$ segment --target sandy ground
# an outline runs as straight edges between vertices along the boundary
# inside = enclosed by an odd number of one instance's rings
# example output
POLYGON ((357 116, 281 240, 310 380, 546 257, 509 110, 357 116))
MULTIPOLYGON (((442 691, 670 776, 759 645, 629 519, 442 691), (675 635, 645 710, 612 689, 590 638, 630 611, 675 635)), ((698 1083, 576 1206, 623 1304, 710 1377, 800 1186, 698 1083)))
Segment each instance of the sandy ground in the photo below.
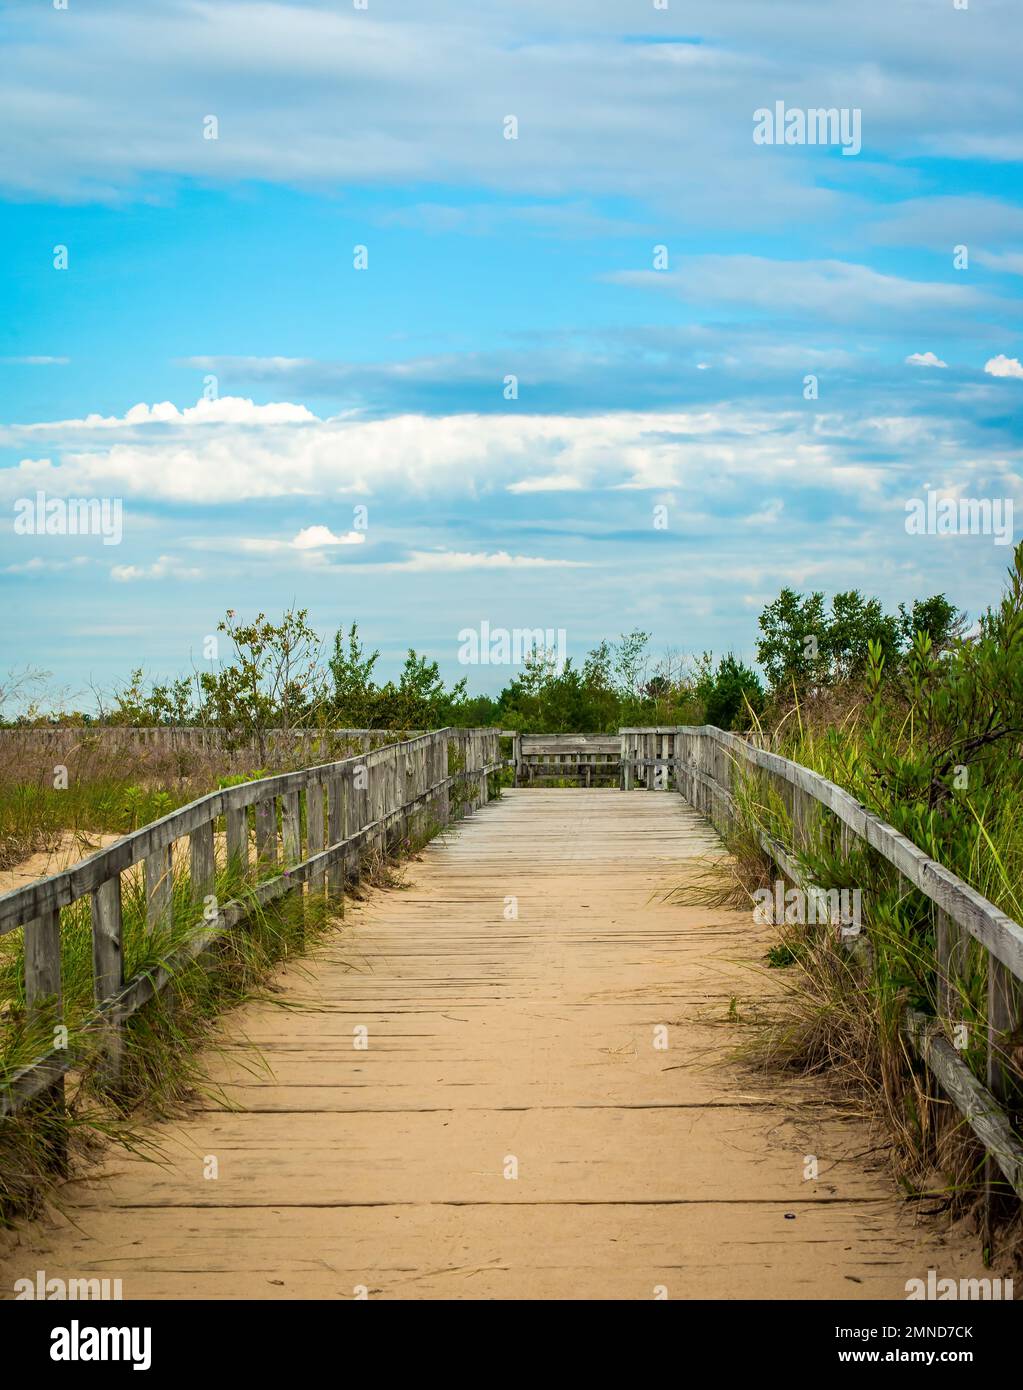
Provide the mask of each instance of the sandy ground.
POLYGON ((0 895, 9 892, 40 879, 60 872, 120 838, 119 834, 102 832, 91 835, 86 839, 70 831, 61 832, 59 843, 52 851, 40 852, 32 855, 11 868, 0 871, 0 895))
POLYGON ((281 1003, 246 1007, 224 1021, 224 1051, 209 1062, 230 1109, 210 1099, 181 1122, 155 1130, 166 1160, 160 1167, 117 1150, 94 1172, 61 1188, 62 1215, 6 1235, 0 1260, 0 1296, 9 1297, 16 1278, 105 1276, 122 1279, 124 1298, 717 1298, 903 1298, 910 1277, 983 1275, 975 1240, 919 1220, 897 1195, 866 1127, 808 1081, 752 1078, 729 1059, 740 1035, 729 1009, 749 1010, 773 988, 759 964, 771 929, 752 926, 750 913, 678 907, 664 900, 703 855, 720 850, 704 823, 672 794, 516 790, 463 823, 408 868, 409 887, 372 893, 304 963, 280 976, 281 1003), (810 1155, 818 1160, 818 1180, 805 1179, 810 1155))

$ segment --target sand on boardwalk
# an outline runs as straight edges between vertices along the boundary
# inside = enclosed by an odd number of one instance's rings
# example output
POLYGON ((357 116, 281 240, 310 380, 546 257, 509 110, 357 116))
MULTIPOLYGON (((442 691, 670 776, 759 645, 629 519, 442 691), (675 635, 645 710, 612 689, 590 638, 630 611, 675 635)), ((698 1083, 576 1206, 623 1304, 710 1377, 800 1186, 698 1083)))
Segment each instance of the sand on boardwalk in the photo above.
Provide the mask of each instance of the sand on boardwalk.
POLYGON ((673 905, 666 897, 719 844, 705 823, 675 796, 600 790, 541 791, 521 789, 465 820, 408 866, 406 888, 371 892, 301 964, 279 973, 280 1001, 247 1006, 224 1018, 222 1051, 209 1056, 209 1069, 231 1108, 206 1098, 179 1121, 154 1127, 165 1160, 158 1166, 118 1149, 57 1193, 65 1214, 20 1226, 0 1246, 0 1296, 11 1297, 16 1278, 120 1278, 124 1298, 785 1298, 904 1299, 909 1278, 984 1276, 977 1239, 920 1217, 898 1194, 868 1127, 815 1081, 747 1073, 732 1060, 741 1018, 777 988, 761 962, 772 929, 753 925, 751 913, 673 905))

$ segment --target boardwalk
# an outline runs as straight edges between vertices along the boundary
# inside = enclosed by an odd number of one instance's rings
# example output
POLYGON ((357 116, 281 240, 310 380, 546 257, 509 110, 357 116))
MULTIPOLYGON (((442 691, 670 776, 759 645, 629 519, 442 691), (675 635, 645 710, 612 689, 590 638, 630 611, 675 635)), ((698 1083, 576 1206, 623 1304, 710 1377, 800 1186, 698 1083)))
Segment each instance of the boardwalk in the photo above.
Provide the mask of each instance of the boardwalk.
POLYGON ((773 986, 756 968, 769 929, 752 927, 749 913, 679 907, 663 901, 701 855, 721 850, 706 822, 675 796, 596 790, 512 790, 430 846, 407 869, 407 887, 374 892, 307 961, 309 977, 293 969, 280 978, 282 1004, 241 1009, 226 1022, 229 1053, 210 1062, 233 1110, 207 1106, 159 1132, 167 1164, 160 1168, 116 1151, 99 1173, 62 1190, 67 1219, 24 1227, 3 1260, 3 1289, 43 1268, 49 1276, 121 1278, 125 1298, 289 1298, 561 1298, 748 1297, 905 1298, 905 1281, 935 1267, 950 1274, 983 1273, 971 1250, 913 1222, 894 1192, 865 1128, 804 1081, 752 1080, 727 1059, 739 1036, 729 1012, 747 1010, 773 986), (821 1177, 804 1181, 805 1156, 817 1155, 821 1177), (252 1046, 260 1050, 273 1075, 253 1070, 252 1046), (208 1157, 216 1157, 219 1177, 203 1177, 208 1157), (667 1049, 654 1047, 658 1026, 666 1026, 667 1049), (352 1046, 359 1028, 368 1030, 365 1050, 352 1046))

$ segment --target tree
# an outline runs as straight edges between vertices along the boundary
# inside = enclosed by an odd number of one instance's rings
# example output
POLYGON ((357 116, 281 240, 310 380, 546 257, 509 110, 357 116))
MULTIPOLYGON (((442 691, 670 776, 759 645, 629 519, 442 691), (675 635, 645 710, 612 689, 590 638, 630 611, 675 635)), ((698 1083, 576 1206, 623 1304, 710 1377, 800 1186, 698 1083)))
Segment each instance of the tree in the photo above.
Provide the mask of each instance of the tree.
POLYGON ((372 672, 379 658, 379 650, 366 655, 358 636, 358 625, 353 621, 346 638, 343 628, 337 631, 334 638, 333 651, 328 663, 333 682, 335 716, 339 723, 357 727, 370 727, 372 699, 377 689, 372 679, 372 672))
POLYGON ((267 732, 274 727, 286 730, 313 723, 325 700, 324 678, 319 666, 320 643, 317 635, 307 622, 307 609, 286 609, 279 624, 271 623, 262 612, 250 624, 237 622, 235 610, 229 610, 217 628, 231 639, 234 649, 234 662, 214 673, 202 672, 199 677, 206 720, 224 729, 232 742, 256 742, 261 764, 267 764, 267 732))
POLYGON ((708 667, 704 667, 699 688, 704 701, 704 721, 723 730, 742 730, 751 727, 754 714, 759 714, 764 704, 764 690, 756 673, 730 653, 721 658, 716 671, 712 675, 708 667))
POLYGON ((622 634, 613 649, 613 666, 618 688, 622 693, 635 694, 640 692, 643 682, 643 674, 646 664, 646 649, 650 639, 650 634, 637 628, 627 634, 622 634))
POLYGON ((832 600, 831 613, 826 622, 821 637, 822 646, 826 661, 826 680, 833 682, 862 674, 867 664, 869 643, 878 644, 887 664, 893 664, 899 652, 900 630, 898 618, 884 613, 881 603, 877 598, 866 599, 857 589, 836 594, 832 600))
POLYGON ((899 605, 899 627, 902 640, 907 647, 911 644, 915 633, 924 632, 930 639, 935 652, 940 653, 948 648, 961 638, 967 627, 967 616, 963 611, 957 610, 944 594, 937 594, 928 599, 915 601, 910 612, 903 603, 899 605))
POLYGON ((827 652, 822 650, 822 640, 827 622, 822 592, 814 592, 805 598, 786 586, 775 601, 764 608, 757 622, 763 635, 757 646, 757 660, 764 669, 771 685, 775 690, 795 685, 817 684, 824 678, 828 663, 827 652))
POLYGON ((902 603, 897 614, 886 614, 880 599, 865 597, 858 589, 836 593, 828 611, 822 591, 803 596, 786 587, 775 601, 764 608, 758 620, 762 636, 757 647, 757 656, 774 691, 818 689, 865 674, 871 644, 878 649, 886 672, 894 672, 907 655, 917 631, 928 633, 936 650, 945 650, 963 633, 966 619, 942 594, 913 603, 911 612, 902 603))
POLYGON ((401 674, 397 690, 398 723, 401 727, 422 729, 447 724, 452 705, 465 698, 467 678, 463 677, 447 692, 437 662, 430 661, 409 648, 401 674))

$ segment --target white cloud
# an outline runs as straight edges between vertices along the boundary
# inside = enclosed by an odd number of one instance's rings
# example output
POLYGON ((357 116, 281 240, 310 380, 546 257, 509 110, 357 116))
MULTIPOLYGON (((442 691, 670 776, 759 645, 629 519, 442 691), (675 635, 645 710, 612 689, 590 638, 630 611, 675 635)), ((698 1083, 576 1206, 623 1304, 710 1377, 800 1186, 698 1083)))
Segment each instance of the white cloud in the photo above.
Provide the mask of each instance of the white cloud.
POLYGON ((66 560, 48 560, 37 556, 25 562, 12 564, 4 567, 3 572, 13 574, 37 574, 62 571, 71 568, 80 567, 89 563, 88 557, 81 556, 66 560))
MULTIPOLYGON (((1023 252, 1015 252, 994 253, 978 250, 974 257, 977 262, 993 270, 1015 275, 1023 275, 1023 252)), ((1023 220, 1023 210, 1021 210, 1021 220, 1023 220)))
MULTIPOLYGON (((338 416, 321 420, 279 402, 272 423, 211 423, 185 409, 156 432, 121 423, 79 438, 61 421, 34 426, 34 444, 49 433, 50 456, 25 458, 14 467, 0 468, 0 498, 25 496, 40 488, 55 496, 115 496, 134 502, 211 506, 299 496, 323 498, 328 508, 339 499, 384 494, 396 490, 406 499, 437 495, 478 497, 499 492, 518 494, 682 487, 711 495, 753 482, 760 488, 801 482, 846 491, 880 486, 886 466, 860 463, 853 445, 857 439, 893 447, 931 447, 954 431, 951 422, 924 417, 880 416, 733 406, 667 411, 613 411, 591 415, 398 415, 377 420, 338 416)), ((334 545, 357 545, 352 536, 312 527, 289 540, 266 538, 221 543, 224 548, 321 552, 334 545)))
POLYGON ((12 356, 0 359, 4 364, 15 365, 66 365, 70 363, 70 358, 62 356, 12 356))
POLYGON ((199 0, 141 8, 113 0, 95 0, 59 32, 42 7, 14 7, 7 41, 9 74, 0 96, 0 120, 7 135, 0 153, 0 178, 14 188, 89 198, 135 196, 144 179, 191 177, 206 181, 254 178, 293 184, 397 181, 569 193, 648 194, 686 207, 690 220, 728 208, 738 219, 755 205, 761 222, 843 205, 843 196, 816 185, 821 165, 803 158, 769 159, 751 141, 751 112, 780 92, 797 105, 836 104, 861 96, 869 152, 944 153, 958 147, 990 157, 1013 156, 1020 16, 1017 0, 985 0, 985 23, 965 23, 951 12, 921 25, 919 4, 894 9, 884 0, 864 0, 855 32, 840 11, 799 0, 693 0, 656 16, 656 37, 677 40, 699 34, 701 42, 629 43, 623 34, 621 0, 525 0, 514 6, 466 6, 463 0, 434 0, 426 15, 420 0, 393 0, 380 10, 265 0, 199 0), (200 138, 211 90, 223 92, 218 141, 200 138), (500 123, 511 98, 520 111, 522 138, 502 143, 500 123))
POLYGON ((262 426, 303 424, 316 422, 317 417, 304 406, 287 402, 275 402, 259 405, 246 398, 226 396, 210 400, 202 398, 195 405, 181 409, 169 401, 151 404, 139 403, 133 406, 122 417, 106 417, 93 413, 83 418, 7 427, 5 433, 10 436, 55 432, 82 433, 95 430, 110 431, 126 431, 129 427, 154 425, 175 426, 257 425, 262 426))
POLYGON ((466 571, 470 570, 570 568, 590 567, 584 562, 511 554, 503 551, 490 553, 482 552, 423 551, 413 550, 407 560, 381 563, 377 568, 395 571, 430 572, 437 573, 466 571))
POLYGON ((179 579, 195 579, 200 577, 201 573, 198 569, 179 566, 170 556, 159 556, 150 566, 138 566, 129 564, 113 566, 110 572, 111 578, 122 583, 170 578, 179 579))
POLYGON ((1023 379, 1023 364, 1017 359, 1000 354, 985 363, 984 369, 985 373, 998 377, 1008 377, 1023 379))
POLYGON ((352 530, 341 536, 335 535, 324 525, 314 525, 302 529, 290 543, 293 548, 306 550, 334 546, 361 545, 365 540, 365 533, 352 530))
POLYGON ((560 473, 520 481, 508 484, 507 489, 510 493, 522 494, 549 492, 578 491, 584 489, 585 483, 581 478, 568 473, 560 473))
POLYGON ((946 368, 948 364, 940 359, 932 352, 932 351, 928 351, 923 353, 913 353, 907 356, 905 360, 907 364, 929 367, 946 368))
POLYGON ((606 277, 610 282, 682 298, 689 302, 728 304, 787 315, 810 314, 835 322, 872 322, 878 311, 898 313, 904 322, 1007 306, 1005 302, 965 285, 912 280, 880 272, 866 265, 838 260, 778 260, 744 254, 695 256, 672 271, 632 270, 613 272, 606 277))
POLYGON ((318 524, 301 529, 290 541, 272 537, 252 537, 234 538, 219 536, 214 539, 191 542, 194 548, 269 554, 299 551, 314 555, 328 548, 339 546, 352 546, 364 544, 366 537, 364 532, 351 530, 341 535, 336 535, 326 526, 318 524))

